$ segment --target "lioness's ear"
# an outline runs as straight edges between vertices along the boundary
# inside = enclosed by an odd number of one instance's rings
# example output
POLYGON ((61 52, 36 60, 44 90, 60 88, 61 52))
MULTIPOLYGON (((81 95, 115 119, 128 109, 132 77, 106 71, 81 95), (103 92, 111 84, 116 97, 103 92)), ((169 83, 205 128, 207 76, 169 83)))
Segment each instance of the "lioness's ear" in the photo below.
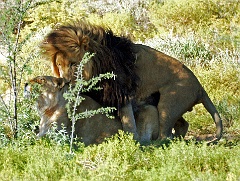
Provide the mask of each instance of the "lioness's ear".
POLYGON ((82 44, 84 47, 85 52, 87 49, 88 51, 89 45, 89 38, 90 37, 86 36, 82 39, 82 44))
POLYGON ((60 89, 63 87, 64 87, 66 80, 63 78, 57 78, 57 88, 61 88, 60 89))

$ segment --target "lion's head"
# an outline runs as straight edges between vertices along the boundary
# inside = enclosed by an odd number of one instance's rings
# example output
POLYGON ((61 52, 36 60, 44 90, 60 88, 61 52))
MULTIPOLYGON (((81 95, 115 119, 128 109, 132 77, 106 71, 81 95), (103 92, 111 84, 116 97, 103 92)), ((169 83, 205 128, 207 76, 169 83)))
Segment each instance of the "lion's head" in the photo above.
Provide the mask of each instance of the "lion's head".
POLYGON ((86 52, 94 53, 96 55, 92 57, 91 61, 84 66, 83 75, 86 79, 103 74, 108 72, 112 72, 116 75, 116 79, 104 80, 100 81, 100 85, 103 89, 102 91, 91 96, 99 99, 97 101, 105 105, 119 107, 127 103, 136 90, 138 77, 135 72, 135 63, 136 57, 132 50, 132 43, 128 38, 115 36, 110 29, 106 30, 99 26, 93 25, 85 21, 78 21, 72 24, 60 26, 56 29, 51 31, 46 37, 41 46, 45 54, 51 59, 54 76, 63 77, 70 81, 74 80, 74 72, 76 69, 76 63, 80 62, 86 52))

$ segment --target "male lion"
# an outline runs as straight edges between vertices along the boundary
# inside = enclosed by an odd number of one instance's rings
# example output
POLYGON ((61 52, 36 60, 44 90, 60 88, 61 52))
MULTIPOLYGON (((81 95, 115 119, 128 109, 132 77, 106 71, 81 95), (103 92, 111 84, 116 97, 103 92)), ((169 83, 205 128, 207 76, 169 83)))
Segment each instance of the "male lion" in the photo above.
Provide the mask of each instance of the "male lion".
POLYGON ((60 26, 48 34, 41 46, 45 50, 45 54, 51 57, 53 71, 56 76, 66 78, 70 81, 74 80, 74 65, 80 62, 86 52, 95 53, 95 56, 84 66, 83 74, 86 79, 96 76, 101 73, 112 72, 117 75, 115 80, 105 80, 100 83, 103 88, 102 92, 90 95, 99 102, 105 105, 117 107, 120 115, 124 130, 130 131, 137 135, 131 100, 135 100, 139 103, 155 93, 160 93, 161 97, 157 106, 159 114, 159 134, 158 139, 172 138, 172 130, 179 119, 183 122, 183 130, 187 128, 187 122, 181 117, 184 113, 192 109, 195 104, 202 103, 206 109, 211 115, 216 125, 216 138, 212 141, 216 141, 221 138, 223 128, 220 116, 208 95, 195 76, 188 68, 179 61, 174 58, 164 54, 149 47, 144 45, 132 43, 129 39, 113 35, 111 30, 96 26, 84 21, 79 21, 72 24, 60 26))
MULTIPOLYGON (((37 100, 37 108, 41 117, 38 136, 40 137, 44 136, 51 126, 53 122, 57 122, 57 129, 59 130, 63 129, 62 126, 63 124, 67 132, 70 136, 72 123, 69 119, 67 113, 66 107, 67 100, 64 100, 63 93, 67 91, 70 85, 62 78, 58 78, 50 76, 38 76, 31 80, 30 79, 30 83, 25 85, 25 94, 29 93, 32 84, 36 83, 41 85, 40 94, 37 100)), ((91 117, 78 120, 75 125, 75 135, 83 142, 87 145, 95 143, 101 143, 105 138, 115 134, 120 130, 122 130, 122 126, 119 118, 111 119, 102 114, 98 114, 91 117)), ((138 133, 140 137, 140 142, 148 142, 158 137, 159 126, 158 123, 158 112, 155 106, 149 105, 143 105, 138 108, 135 114, 138 133)), ((85 95, 80 95, 86 99, 77 107, 77 113, 83 112, 87 110, 95 110, 101 107, 98 103, 89 97, 85 95)))

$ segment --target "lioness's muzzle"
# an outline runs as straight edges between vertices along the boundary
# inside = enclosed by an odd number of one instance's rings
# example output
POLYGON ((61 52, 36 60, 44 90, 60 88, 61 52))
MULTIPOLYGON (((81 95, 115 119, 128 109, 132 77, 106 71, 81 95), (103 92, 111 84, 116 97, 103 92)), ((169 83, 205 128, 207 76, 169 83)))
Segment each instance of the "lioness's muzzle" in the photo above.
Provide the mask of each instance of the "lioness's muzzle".
POLYGON ((25 83, 24 92, 24 97, 26 98, 30 98, 30 94, 31 96, 30 91, 30 87, 28 83, 25 83))

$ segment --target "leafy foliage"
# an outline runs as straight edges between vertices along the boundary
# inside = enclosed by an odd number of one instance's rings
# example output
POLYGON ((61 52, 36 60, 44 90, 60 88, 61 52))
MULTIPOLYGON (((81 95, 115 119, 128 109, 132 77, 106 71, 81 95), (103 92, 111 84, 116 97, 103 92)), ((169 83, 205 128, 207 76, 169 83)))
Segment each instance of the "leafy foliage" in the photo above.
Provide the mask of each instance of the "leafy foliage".
POLYGON ((237 48, 239 45, 239 12, 240 4, 238 0, 221 1, 217 0, 204 0, 200 1, 190 0, 170 0, 168 1, 163 1, 163 3, 158 3, 158 1, 154 1, 150 7, 149 11, 150 15, 150 19, 156 27, 159 32, 163 33, 167 31, 172 29, 174 33, 183 35, 188 36, 189 32, 193 32, 202 38, 210 42, 210 44, 225 46, 233 48, 237 48))
POLYGON ((214 180, 238 180, 239 173, 239 147, 232 148, 222 145, 209 147, 204 144, 200 144, 196 145, 195 142, 190 142, 174 141, 169 145, 162 148, 155 145, 147 146, 141 146, 133 140, 133 136, 121 133, 107 140, 107 142, 97 146, 96 145, 90 146, 75 152, 75 154, 72 158, 68 153, 68 147, 59 146, 48 140, 40 140, 31 145, 21 143, 21 147, 17 144, 13 144, 0 150, 1 157, 0 160, 0 171, 1 179, 6 180, 18 179, 19 180, 35 180, 39 179, 46 180, 157 180, 160 178, 167 180, 197 180, 195 179, 208 180, 210 178, 214 180))

